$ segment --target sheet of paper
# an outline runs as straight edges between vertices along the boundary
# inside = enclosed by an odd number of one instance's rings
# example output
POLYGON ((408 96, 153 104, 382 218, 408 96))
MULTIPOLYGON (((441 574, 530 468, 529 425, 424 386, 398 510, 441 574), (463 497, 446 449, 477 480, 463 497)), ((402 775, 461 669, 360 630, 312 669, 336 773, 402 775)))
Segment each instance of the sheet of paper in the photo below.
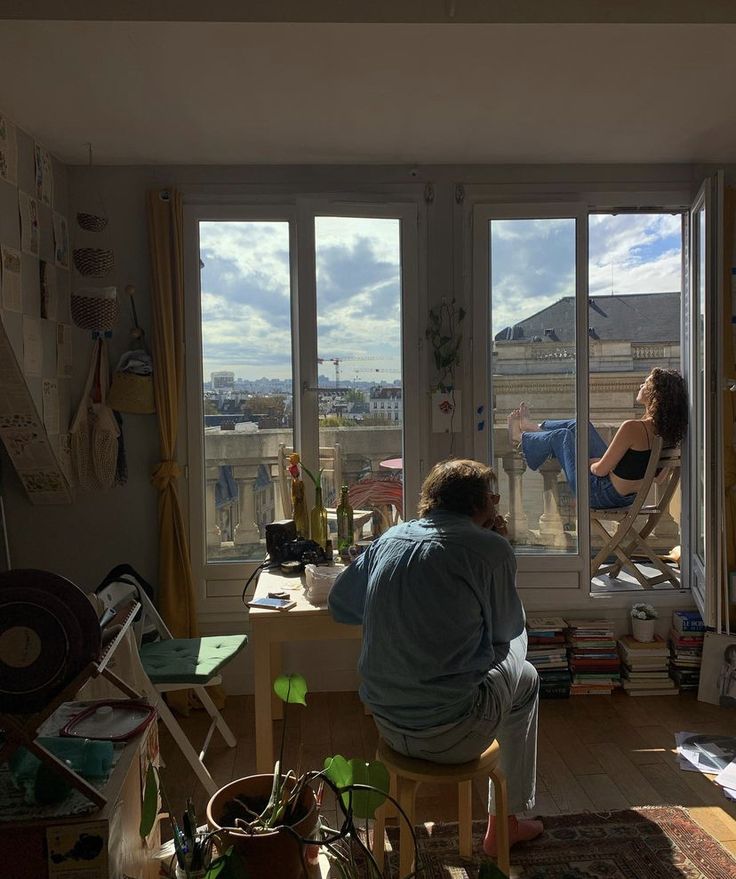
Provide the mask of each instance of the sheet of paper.
POLYGON ((52 162, 51 157, 48 151, 37 142, 34 146, 36 192, 36 197, 41 201, 49 206, 53 206, 54 196, 54 182, 52 162))
POLYGON ((43 419, 47 434, 54 435, 59 434, 59 394, 58 381, 55 379, 44 379, 42 383, 43 419))
POLYGON ((696 771, 706 774, 719 774, 728 764, 736 758, 736 737, 711 734, 702 734, 690 732, 676 732, 675 736, 680 768, 689 771, 696 771))
POLYGON ((456 433, 462 431, 461 402, 461 391, 456 390, 451 393, 433 392, 431 398, 431 420, 433 433, 456 433))
POLYGON ((66 217, 59 213, 53 212, 53 230, 55 261, 57 267, 69 269, 69 238, 68 227, 66 217))
POLYGON ((58 304, 56 280, 56 268, 50 264, 42 260, 39 262, 40 280, 40 315, 42 319, 57 320, 57 312, 58 304))
POLYGON ((21 253, 20 252, 3 244, 0 248, 0 261, 2 276, 1 280, 2 288, 2 306, 9 311, 22 312, 21 253))
POLYGON ((19 190, 18 195, 21 226, 21 250, 25 253, 38 256, 40 251, 40 236, 38 206, 37 199, 19 190))
POLYGON ((17 184, 17 151, 16 128, 6 117, 0 115, 0 178, 13 185, 17 184))
POLYGON ((61 378, 69 378, 72 374, 72 326, 64 324, 57 324, 57 375, 61 378))
POLYGON ((23 371, 26 377, 40 377, 42 373, 43 362, 42 339, 39 319, 24 315, 23 322, 23 358, 24 364, 23 371))
POLYGON ((715 780, 717 783, 725 788, 732 789, 736 789, 736 759, 730 763, 716 776, 715 780))

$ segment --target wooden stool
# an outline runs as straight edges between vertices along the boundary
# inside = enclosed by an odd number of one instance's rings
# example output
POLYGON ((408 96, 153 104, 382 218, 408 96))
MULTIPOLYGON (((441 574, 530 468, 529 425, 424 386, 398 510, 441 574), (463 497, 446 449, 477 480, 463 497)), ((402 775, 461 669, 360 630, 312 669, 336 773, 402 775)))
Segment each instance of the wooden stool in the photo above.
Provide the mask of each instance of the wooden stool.
MULTIPOLYGON (((393 750, 380 738, 376 757, 386 766, 391 778, 391 788, 413 827, 414 823, 416 789, 421 782, 456 783, 458 787, 459 806, 458 810, 459 852, 461 857, 472 858, 472 782, 475 777, 490 776, 494 786, 497 836, 498 866, 508 876, 510 869, 508 822, 508 805, 505 774, 500 769, 500 746, 496 740, 476 759, 462 764, 443 764, 407 757, 393 750)), ((403 818, 399 815, 399 879, 409 875, 413 871, 414 854, 410 829, 403 818)), ((377 811, 374 828, 373 855, 383 871, 385 818, 386 804, 377 811)))

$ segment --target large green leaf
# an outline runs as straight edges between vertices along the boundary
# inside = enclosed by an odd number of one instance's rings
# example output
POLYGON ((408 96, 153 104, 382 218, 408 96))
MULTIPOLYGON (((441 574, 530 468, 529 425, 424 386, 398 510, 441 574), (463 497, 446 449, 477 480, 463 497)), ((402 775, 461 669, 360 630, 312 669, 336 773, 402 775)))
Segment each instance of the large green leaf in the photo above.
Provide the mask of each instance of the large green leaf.
POLYGON ((273 685, 274 692, 286 703, 306 705, 306 694, 308 690, 307 684, 303 676, 296 674, 278 676, 273 685))
POLYGON ((367 762, 358 758, 348 760, 340 755, 325 759, 325 774, 342 792, 341 796, 345 807, 349 807, 351 796, 351 786, 355 784, 368 785, 376 789, 371 791, 363 790, 352 790, 352 809, 354 818, 373 818, 376 810, 384 802, 390 786, 389 773, 380 761, 367 762))
POLYGON ((150 833, 154 825, 158 809, 158 788, 156 776, 153 765, 150 762, 147 769, 139 829, 140 836, 145 839, 150 833))

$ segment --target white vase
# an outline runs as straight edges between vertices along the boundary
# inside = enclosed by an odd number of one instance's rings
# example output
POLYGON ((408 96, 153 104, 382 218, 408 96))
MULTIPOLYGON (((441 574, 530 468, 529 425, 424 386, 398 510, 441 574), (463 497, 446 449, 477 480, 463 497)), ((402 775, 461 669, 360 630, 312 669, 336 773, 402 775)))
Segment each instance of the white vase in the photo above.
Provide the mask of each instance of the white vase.
POLYGON ((650 642, 654 640, 655 619, 641 619, 632 617, 632 635, 635 640, 641 642, 650 642))

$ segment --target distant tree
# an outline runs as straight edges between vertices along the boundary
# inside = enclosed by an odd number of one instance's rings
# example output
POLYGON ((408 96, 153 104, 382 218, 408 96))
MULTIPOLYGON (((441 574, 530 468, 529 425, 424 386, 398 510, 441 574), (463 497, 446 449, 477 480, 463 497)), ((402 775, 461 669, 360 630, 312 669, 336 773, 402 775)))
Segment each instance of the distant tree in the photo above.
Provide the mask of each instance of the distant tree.
POLYGON ((365 402, 365 394, 360 391, 361 390, 351 388, 346 391, 344 395, 347 402, 359 402, 357 403, 365 402))
POLYGON ((260 395, 256 394, 249 398, 241 404, 242 411, 249 411, 250 413, 267 414, 274 416, 280 423, 283 419, 285 408, 285 397, 278 395, 260 395))

